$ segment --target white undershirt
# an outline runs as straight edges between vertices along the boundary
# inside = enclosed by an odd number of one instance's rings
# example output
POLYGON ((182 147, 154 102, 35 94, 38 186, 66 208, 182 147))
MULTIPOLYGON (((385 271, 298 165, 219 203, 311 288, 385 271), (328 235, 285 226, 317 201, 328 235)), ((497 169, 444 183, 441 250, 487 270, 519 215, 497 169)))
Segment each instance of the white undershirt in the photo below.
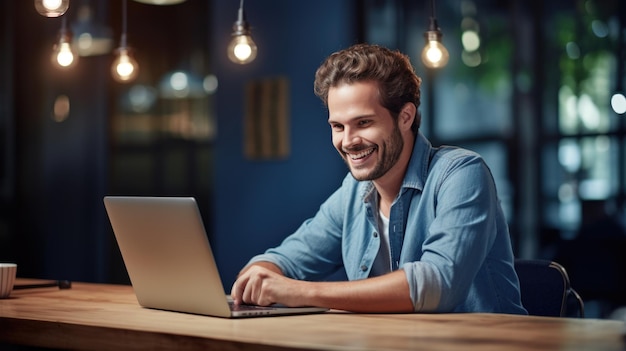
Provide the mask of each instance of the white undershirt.
POLYGON ((374 264, 370 273, 370 276, 376 276, 391 272, 391 260, 389 240, 389 218, 383 215, 382 211, 379 211, 378 226, 379 231, 380 243, 379 251, 374 262, 374 264))
MULTIPOLYGON (((410 291, 411 297, 414 302, 416 311, 434 311, 441 299, 441 279, 436 268, 430 263, 417 261, 402 267, 407 275, 413 276, 417 275, 416 279, 412 280, 407 277, 409 283, 415 281, 414 286, 410 286, 410 291)), ((389 218, 385 217, 381 211, 379 211, 378 222, 378 230, 380 241, 380 245, 379 250, 370 273, 370 277, 379 276, 388 273, 392 271, 391 258, 389 239, 389 218)))

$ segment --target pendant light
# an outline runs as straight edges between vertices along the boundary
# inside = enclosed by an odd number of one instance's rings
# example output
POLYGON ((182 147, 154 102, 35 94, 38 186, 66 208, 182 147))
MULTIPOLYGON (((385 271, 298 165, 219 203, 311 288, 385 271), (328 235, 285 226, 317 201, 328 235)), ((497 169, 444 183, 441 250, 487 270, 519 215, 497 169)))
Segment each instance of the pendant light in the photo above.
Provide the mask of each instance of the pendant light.
POLYGON ((48 17, 58 17, 64 14, 68 10, 69 6, 69 0, 34 0, 34 5, 37 12, 43 16, 48 17))
POLYGON ((66 16, 62 17, 62 25, 61 29, 59 33, 58 40, 53 48, 52 61, 57 67, 65 69, 75 65, 78 59, 78 55, 75 53, 71 44, 72 40, 71 32, 67 28, 66 16))
POLYGON ((114 79, 121 83, 127 83, 132 81, 137 77, 139 69, 138 64, 132 55, 131 49, 127 45, 127 0, 123 0, 122 19, 122 32, 120 46, 115 51, 115 55, 116 57, 111 67, 111 71, 114 79))
POLYGON ((424 35, 426 40, 426 44, 421 54, 421 58, 423 63, 427 68, 434 69, 442 68, 448 63, 449 57, 448 51, 442 43, 442 37, 443 35, 438 25, 435 15, 435 4, 434 0, 431 0, 431 15, 429 19, 429 26, 428 30, 424 35))
POLYGON ((257 52, 257 47, 252 38, 249 24, 246 19, 245 13, 243 9, 244 1, 240 0, 240 8, 239 6, 237 21, 234 23, 232 37, 227 49, 229 58, 232 62, 240 64, 246 64, 251 62, 256 58, 257 52))

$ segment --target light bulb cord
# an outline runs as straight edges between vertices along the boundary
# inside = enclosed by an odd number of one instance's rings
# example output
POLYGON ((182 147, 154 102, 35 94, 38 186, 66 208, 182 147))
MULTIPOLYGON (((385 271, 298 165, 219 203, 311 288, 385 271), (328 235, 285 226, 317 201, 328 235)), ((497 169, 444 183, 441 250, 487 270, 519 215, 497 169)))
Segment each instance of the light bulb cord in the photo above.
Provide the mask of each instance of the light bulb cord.
POLYGON ((62 21, 61 25, 60 36, 62 37, 66 36, 68 30, 67 29, 67 20, 66 16, 62 16, 62 21))
POLYGON ((238 10, 237 20, 234 24, 233 28, 234 30, 233 35, 236 36, 245 35, 249 35, 250 27, 246 19, 246 17, 244 7, 244 0, 240 0, 240 6, 238 10))
POLYGON ((431 8, 431 14, 429 20, 429 31, 435 31, 439 32, 440 30, 436 17, 435 2, 435 0, 431 0, 430 2, 431 8))
POLYGON ((127 45, 127 0, 123 0, 122 17, 122 30, 120 46, 125 48, 127 45))
POLYGON ((246 26, 246 18, 244 8, 244 0, 240 0, 240 6, 238 10, 238 16, 237 23, 238 23, 243 26, 246 26))

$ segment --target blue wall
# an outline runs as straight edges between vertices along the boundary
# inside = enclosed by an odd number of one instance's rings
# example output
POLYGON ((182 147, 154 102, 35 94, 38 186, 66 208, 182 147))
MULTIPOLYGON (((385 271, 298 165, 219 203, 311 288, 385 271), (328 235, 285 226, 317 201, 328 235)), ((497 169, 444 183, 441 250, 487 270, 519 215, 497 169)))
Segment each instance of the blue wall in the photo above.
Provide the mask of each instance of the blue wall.
POLYGON ((326 110, 313 92, 314 71, 328 54, 357 42, 354 3, 347 0, 327 0, 304 2, 289 0, 245 1, 245 10, 253 31, 253 37, 259 47, 257 59, 248 65, 238 65, 228 61, 225 51, 237 13, 238 1, 217 1, 214 5, 211 31, 213 38, 212 66, 219 81, 219 88, 215 98, 218 132, 215 147, 215 191, 213 200, 215 222, 207 225, 212 233, 212 244, 224 283, 228 291, 237 273, 250 257, 278 243, 297 228, 303 220, 314 215, 322 201, 335 190, 348 170, 332 146, 326 110), (244 88, 247 80, 279 76, 288 76, 290 87, 290 155, 286 160, 252 161, 245 158, 243 151, 244 88))

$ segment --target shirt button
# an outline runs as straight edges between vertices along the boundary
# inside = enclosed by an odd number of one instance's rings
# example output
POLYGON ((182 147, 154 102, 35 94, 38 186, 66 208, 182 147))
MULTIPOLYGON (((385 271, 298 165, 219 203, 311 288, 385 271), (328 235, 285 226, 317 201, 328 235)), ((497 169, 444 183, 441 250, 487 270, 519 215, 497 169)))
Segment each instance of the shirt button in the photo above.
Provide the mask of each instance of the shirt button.
POLYGON ((363 272, 367 271, 367 266, 366 265, 362 265, 360 268, 363 272))
POLYGON ((373 237, 376 238, 378 237, 378 233, 377 232, 373 232, 373 237))

